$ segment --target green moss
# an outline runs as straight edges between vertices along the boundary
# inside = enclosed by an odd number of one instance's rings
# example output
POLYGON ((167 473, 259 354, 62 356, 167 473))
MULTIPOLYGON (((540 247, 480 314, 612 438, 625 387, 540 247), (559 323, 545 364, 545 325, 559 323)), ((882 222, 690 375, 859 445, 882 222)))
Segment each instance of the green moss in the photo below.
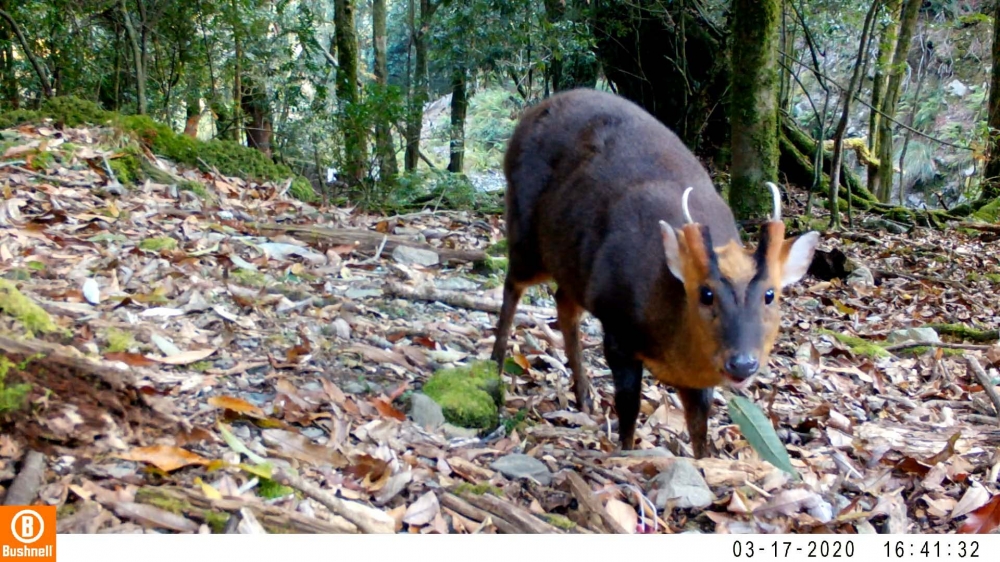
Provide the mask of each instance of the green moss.
POLYGON ((177 187, 181 191, 187 191, 193 193, 202 199, 207 199, 211 197, 205 185, 199 182, 187 180, 178 183, 177 187))
POLYGON ((224 533, 231 516, 228 512, 209 511, 205 513, 205 522, 211 529, 213 533, 220 534, 224 533))
POLYGON ((437 371, 425 384, 421 390, 441 406, 446 420, 456 425, 472 428, 490 429, 497 426, 499 419, 499 408, 503 403, 504 388, 495 363, 488 361, 481 361, 467 366, 437 371))
POLYGON ((498 497, 502 497, 502 488, 487 483, 473 484, 463 482, 454 487, 454 493, 458 495, 466 494, 466 493, 479 496, 486 494, 491 494, 498 497))
POLYGON ((155 238, 146 239, 140 242, 139 249, 152 252, 160 252, 166 250, 172 250, 177 248, 177 240, 169 237, 157 237, 155 238))
POLYGON ((137 344, 132 334, 115 328, 109 328, 105 336, 107 342, 106 351, 112 353, 124 352, 134 348, 137 344))
POLYGON ((262 272, 244 269, 237 269, 230 274, 232 278, 242 285, 256 288, 265 287, 268 283, 267 277, 262 272))
POLYGON ((995 223, 1000 221, 1000 198, 997 198, 982 207, 973 214, 973 218, 991 223, 995 223))
POLYGON ((0 356, 0 415, 3 415, 20 410, 25 406, 27 396, 31 389, 31 385, 27 384, 6 385, 6 378, 9 373, 11 368, 16 366, 5 356, 0 356))
POLYGON ((577 527, 573 521, 566 517, 558 514, 547 513, 540 516, 550 524, 558 528, 565 530, 571 530, 577 527))
POLYGON ((981 343, 989 343, 997 340, 1000 336, 1000 330, 983 330, 971 327, 961 324, 928 324, 927 327, 931 327, 940 335, 945 335, 957 338, 963 340, 981 343))
POLYGON ((284 497, 294 493, 294 489, 280 484, 270 479, 261 479, 259 485, 259 495, 265 499, 274 499, 284 497))
POLYGON ((209 361, 199 361, 191 364, 188 368, 192 370, 198 372, 204 372, 212 368, 213 363, 209 361))
POLYGON ((486 253, 491 256, 506 256, 508 252, 508 240, 505 238, 491 245, 486 249, 486 253))
POLYGON ((1000 274, 994 274, 990 273, 992 274, 986 274, 984 275, 985 279, 986 279, 995 284, 1000 284, 1000 274))
POLYGON ((303 177, 299 176, 293 180, 289 189, 289 194, 301 201, 306 202, 314 202, 318 200, 318 197, 315 192, 311 183, 303 177))
POLYGON ((889 357, 890 353, 881 346, 877 344, 856 336, 835 332, 830 330, 820 329, 819 333, 833 337, 843 344, 847 346, 856 354, 871 358, 889 357))
POLYGON ((27 331, 30 338, 35 332, 48 333, 62 331, 45 310, 21 293, 12 282, 0 278, 0 312, 12 317, 18 321, 27 331))
POLYGON ((115 158, 109 159, 108 163, 116 179, 123 185, 135 185, 142 177, 141 158, 137 152, 130 150, 115 158))
POLYGON ((31 160, 31 168, 37 171, 45 171, 52 168, 55 164, 55 157, 51 152, 45 151, 36 152, 31 160))

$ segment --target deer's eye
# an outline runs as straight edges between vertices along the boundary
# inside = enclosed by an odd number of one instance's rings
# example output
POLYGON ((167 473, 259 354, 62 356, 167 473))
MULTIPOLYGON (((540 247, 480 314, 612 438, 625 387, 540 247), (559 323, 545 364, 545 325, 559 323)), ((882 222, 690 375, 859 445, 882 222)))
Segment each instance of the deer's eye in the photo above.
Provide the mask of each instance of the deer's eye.
POLYGON ((765 293, 764 298, 765 304, 771 304, 773 301, 775 296, 774 291, 773 289, 768 289, 765 293))
POLYGON ((714 293, 707 287, 700 287, 700 303, 704 306, 711 306, 714 301, 714 293))

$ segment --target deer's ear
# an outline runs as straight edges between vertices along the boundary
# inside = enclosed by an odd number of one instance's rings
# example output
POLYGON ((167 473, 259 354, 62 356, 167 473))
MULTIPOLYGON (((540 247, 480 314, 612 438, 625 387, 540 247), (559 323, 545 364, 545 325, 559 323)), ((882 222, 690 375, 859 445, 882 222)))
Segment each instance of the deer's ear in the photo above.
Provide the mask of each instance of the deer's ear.
POLYGON ((813 259, 814 253, 819 241, 819 232, 811 231, 791 239, 787 239, 783 242, 781 256, 781 283, 782 287, 792 284, 798 281, 806 274, 813 259))
POLYGON ((673 229, 674 228, 664 221, 660 221, 660 226, 662 239, 667 263, 669 269, 674 276, 684 283, 684 271, 682 253, 682 243, 679 237, 679 233, 673 229))

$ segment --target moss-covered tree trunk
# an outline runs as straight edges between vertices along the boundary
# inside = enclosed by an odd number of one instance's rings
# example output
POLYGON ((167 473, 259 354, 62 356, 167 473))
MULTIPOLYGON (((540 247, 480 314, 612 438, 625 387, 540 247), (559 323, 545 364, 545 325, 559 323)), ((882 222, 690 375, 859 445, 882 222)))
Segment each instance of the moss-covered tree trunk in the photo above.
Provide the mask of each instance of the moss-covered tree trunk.
POLYGON ((864 20, 859 47, 853 72, 847 89, 843 96, 844 100, 842 113, 834 134, 830 189, 831 228, 840 228, 839 200, 840 172, 843 162, 844 137, 846 133, 853 98, 858 87, 865 59, 868 55, 868 42, 875 15, 879 6, 879 0, 874 0, 864 20))
POLYGON ((452 79, 452 93, 450 121, 450 156, 448 170, 454 173, 461 173, 464 167, 465 137, 465 125, 468 103, 468 73, 463 62, 458 62, 453 72, 452 79))
MULTIPOLYGON (((877 58, 871 96, 871 108, 877 108, 870 111, 869 122, 868 148, 871 155, 878 155, 878 130, 881 117, 876 109, 880 110, 884 99, 886 84, 886 75, 894 52, 897 36, 901 4, 901 0, 883 0, 882 5, 883 23, 880 30, 879 48, 877 58)), ((878 167, 870 163, 867 167, 867 188, 874 193, 878 191, 878 167)))
POLYGON ((428 79, 427 40, 432 16, 438 5, 428 0, 420 0, 419 4, 420 8, 419 19, 411 33, 415 54, 414 75, 412 79, 412 92, 410 98, 410 106, 407 113, 406 136, 405 167, 407 171, 415 170, 419 162, 420 144, 424 107, 429 98, 428 87, 428 79))
MULTIPOLYGON (((386 0, 373 0, 372 7, 372 16, 374 67, 374 75, 377 86, 384 91, 388 86, 387 37, 387 17, 386 0)), ((381 108, 375 127, 375 142, 379 168, 379 177, 384 182, 392 181, 398 172, 398 168, 391 133, 391 126, 388 112, 388 108, 381 108)))
MULTIPOLYGON (((905 73, 909 49, 922 0, 904 0, 902 11, 897 42, 888 79, 882 111, 886 116, 895 117, 900 95, 901 86, 905 73)), ((892 160, 893 150, 893 123, 884 118, 880 120, 878 131, 878 153, 879 162, 877 195, 880 201, 887 203, 892 193, 893 173, 893 164, 892 160)))
POLYGON ((780 23, 781 5, 779 0, 732 0, 732 100, 730 109, 732 166, 729 199, 734 212, 739 218, 754 218, 768 215, 771 207, 770 199, 764 182, 777 180, 779 152, 778 145, 777 97, 778 93, 777 50, 780 23))
POLYGON ((985 168, 982 192, 980 200, 990 200, 1000 197, 1000 2, 997 2, 993 18, 994 22, 992 52, 992 66, 988 108, 989 143, 988 148, 988 158, 985 168))
POLYGON ((360 100, 358 88, 358 43, 356 30, 354 0, 335 0, 335 36, 338 66, 336 83, 338 100, 340 107, 340 124, 344 140, 344 154, 345 180, 358 184, 365 176, 366 150, 366 130, 351 118, 360 100))

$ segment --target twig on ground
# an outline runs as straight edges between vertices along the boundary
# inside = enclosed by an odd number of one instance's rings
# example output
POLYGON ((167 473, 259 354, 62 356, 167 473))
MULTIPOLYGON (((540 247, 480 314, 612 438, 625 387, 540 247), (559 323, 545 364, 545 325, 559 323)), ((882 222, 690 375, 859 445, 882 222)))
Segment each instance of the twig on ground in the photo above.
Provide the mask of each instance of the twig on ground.
POLYGON ((371 534, 395 532, 395 520, 385 512, 354 501, 346 500, 336 497, 307 481, 284 470, 279 470, 274 475, 274 481, 280 484, 292 487, 322 504, 336 514, 356 525, 362 532, 371 534))
POLYGON ((991 379, 979 363, 977 359, 971 355, 965 354, 964 358, 970 370, 983 387, 993 404, 997 414, 997 418, 996 422, 1000 425, 1000 396, 994 387, 991 379))

